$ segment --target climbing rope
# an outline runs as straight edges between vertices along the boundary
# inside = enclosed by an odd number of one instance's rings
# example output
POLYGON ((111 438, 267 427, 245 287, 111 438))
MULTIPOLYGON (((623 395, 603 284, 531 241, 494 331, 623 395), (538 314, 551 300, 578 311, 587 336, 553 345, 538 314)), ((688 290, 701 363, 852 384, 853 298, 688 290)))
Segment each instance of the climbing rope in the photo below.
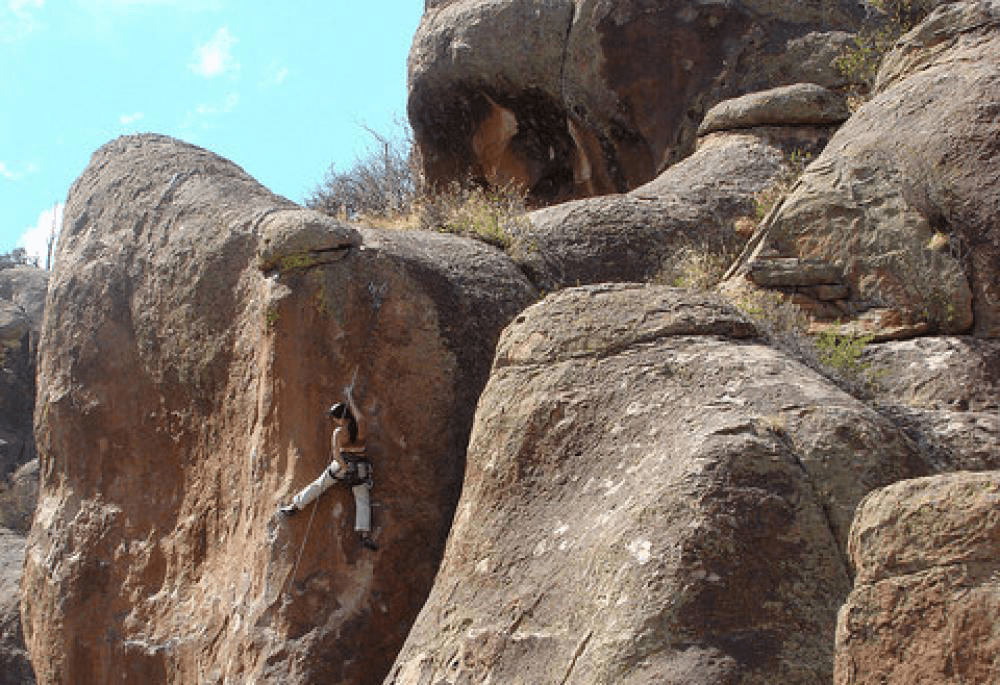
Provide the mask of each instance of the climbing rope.
POLYGON ((309 536, 315 515, 318 508, 318 502, 312 502, 312 509, 305 533, 303 537, 297 557, 290 576, 290 581, 294 582, 304 549, 309 536))

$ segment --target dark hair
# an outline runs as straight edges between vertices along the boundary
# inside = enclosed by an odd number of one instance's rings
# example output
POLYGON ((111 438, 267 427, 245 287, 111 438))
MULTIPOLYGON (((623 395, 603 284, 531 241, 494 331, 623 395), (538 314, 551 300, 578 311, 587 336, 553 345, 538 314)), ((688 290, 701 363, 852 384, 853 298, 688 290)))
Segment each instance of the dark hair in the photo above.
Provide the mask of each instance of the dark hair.
POLYGON ((349 407, 346 403, 341 402, 334 405, 329 409, 328 414, 330 417, 338 419, 346 419, 348 422, 348 427, 350 442, 352 443, 356 442, 359 430, 356 419, 349 407))

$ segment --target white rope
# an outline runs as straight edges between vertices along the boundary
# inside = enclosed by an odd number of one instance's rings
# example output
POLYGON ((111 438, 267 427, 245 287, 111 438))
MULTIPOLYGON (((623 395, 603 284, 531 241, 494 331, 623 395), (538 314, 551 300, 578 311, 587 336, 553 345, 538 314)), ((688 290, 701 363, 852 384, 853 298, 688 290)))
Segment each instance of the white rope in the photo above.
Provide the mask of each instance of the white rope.
POLYGON ((299 565, 313 522, 318 506, 318 502, 313 502, 312 509, 307 527, 294 565, 290 576, 290 580, 293 584, 296 576, 299 565))

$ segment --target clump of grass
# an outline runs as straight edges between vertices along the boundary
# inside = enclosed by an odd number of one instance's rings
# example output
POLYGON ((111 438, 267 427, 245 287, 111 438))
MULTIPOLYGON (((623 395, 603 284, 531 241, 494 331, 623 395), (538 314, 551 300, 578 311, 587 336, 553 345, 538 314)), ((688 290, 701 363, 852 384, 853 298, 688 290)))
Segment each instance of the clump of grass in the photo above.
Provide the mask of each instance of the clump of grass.
POLYGON ((713 241, 705 241, 683 245, 664 261, 659 271, 651 281, 655 283, 694 290, 709 290, 719 283, 741 248, 745 238, 735 232, 728 234, 713 241))
POLYGON ((516 229, 527 222, 525 201, 526 193, 524 189, 514 184, 485 188, 480 185, 452 183, 447 189, 427 194, 420 202, 419 228, 461 235, 479 240, 507 250, 513 246, 516 229))
POLYGON ((863 358, 866 347, 875 339, 872 335, 849 335, 840 333, 837 324, 815 333, 811 332, 811 320, 801 309, 779 293, 771 291, 751 291, 740 295, 733 302, 741 311, 754 321, 768 342, 821 374, 852 395, 863 398, 869 398, 876 387, 877 375, 863 358))
POLYGON ((820 362, 840 374, 850 377, 872 380, 870 363, 862 361, 862 356, 866 347, 875 337, 870 334, 855 336, 839 334, 836 326, 832 326, 815 335, 814 340, 820 362))

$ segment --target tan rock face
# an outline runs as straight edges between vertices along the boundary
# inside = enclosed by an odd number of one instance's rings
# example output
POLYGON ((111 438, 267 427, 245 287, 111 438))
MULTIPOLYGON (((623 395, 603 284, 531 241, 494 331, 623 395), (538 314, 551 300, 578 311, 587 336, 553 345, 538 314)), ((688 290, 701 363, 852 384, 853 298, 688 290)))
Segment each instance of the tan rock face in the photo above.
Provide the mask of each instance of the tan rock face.
POLYGON ((835 683, 839 685, 871 683, 992 683, 1000 679, 1000 635, 996 632, 1000 619, 1000 558, 1000 471, 977 473, 958 473, 901 482, 870 494, 859 507, 851 532, 849 552, 857 573, 855 587, 838 617, 835 683))
POLYGON ((41 458, 41 494, 25 563, 25 634, 41 682, 142 682, 376 683, 382 679, 430 587, 457 499, 472 413, 500 328, 535 295, 523 276, 492 248, 446 235, 356 231, 271 194, 233 164, 197 148, 158 135, 122 138, 100 149, 69 195, 43 342, 37 431, 41 458), (352 381, 369 426, 368 446, 375 466, 374 523, 380 551, 363 550, 353 529, 353 502, 348 490, 339 486, 292 520, 275 517, 276 508, 327 466, 330 432, 325 410, 352 381))
POLYGON ((515 179, 529 189, 536 200, 544 203, 634 189, 692 151, 699 122, 707 109, 724 98, 802 81, 827 86, 843 83, 829 63, 864 15, 855 2, 793 2, 758 0, 735 3, 710 3, 680 0, 652 3, 635 0, 505 0, 499 1, 459 0, 428 3, 410 53, 408 111, 429 180, 440 183, 470 175, 492 182, 515 179))
POLYGON ((591 683, 820 683, 831 679, 835 614, 851 586, 843 550, 854 507, 873 483, 887 483, 927 469, 908 441, 884 419, 784 355, 754 340, 755 328, 718 299, 666 288, 605 284, 561 291, 524 311, 505 331, 475 418, 464 488, 443 562, 432 591, 386 683, 398 685, 442 685, 472 682, 591 683))
POLYGON ((794 190, 764 224, 757 247, 781 256, 823 259, 841 268, 851 289, 849 309, 855 317, 871 309, 889 312, 860 322, 875 335, 972 332, 981 336, 1000 336, 1000 187, 995 180, 1000 157, 1000 120, 994 115, 1000 103, 1000 2, 945 3, 900 42, 896 52, 889 56, 880 79, 880 92, 840 128, 820 157, 808 167, 794 190))

